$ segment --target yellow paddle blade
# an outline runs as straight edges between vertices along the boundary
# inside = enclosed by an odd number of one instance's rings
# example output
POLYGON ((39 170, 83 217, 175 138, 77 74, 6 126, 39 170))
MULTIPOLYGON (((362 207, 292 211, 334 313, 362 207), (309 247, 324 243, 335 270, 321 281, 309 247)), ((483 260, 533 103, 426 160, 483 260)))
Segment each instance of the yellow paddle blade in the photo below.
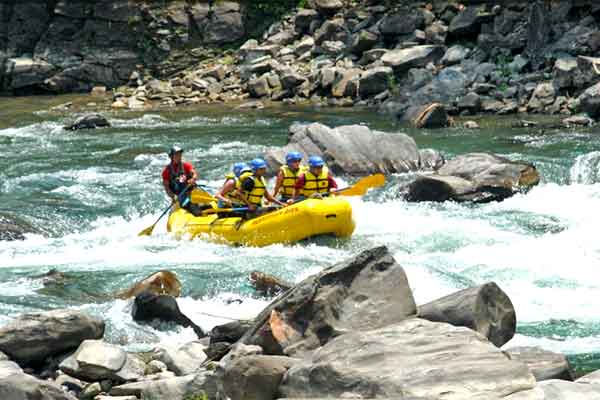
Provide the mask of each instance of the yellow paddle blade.
POLYGON ((344 196, 360 196, 365 195, 369 188, 382 187, 385 183, 385 176, 382 174, 375 174, 362 178, 353 185, 347 188, 342 189, 335 192, 336 194, 344 196))
POLYGON ((138 235, 139 236, 151 236, 154 228, 155 226, 155 224, 153 224, 153 225, 141 231, 138 235))
POLYGON ((203 203, 209 203, 216 200, 212 195, 205 191, 199 188, 194 188, 191 193, 190 198, 191 202, 196 204, 203 203))

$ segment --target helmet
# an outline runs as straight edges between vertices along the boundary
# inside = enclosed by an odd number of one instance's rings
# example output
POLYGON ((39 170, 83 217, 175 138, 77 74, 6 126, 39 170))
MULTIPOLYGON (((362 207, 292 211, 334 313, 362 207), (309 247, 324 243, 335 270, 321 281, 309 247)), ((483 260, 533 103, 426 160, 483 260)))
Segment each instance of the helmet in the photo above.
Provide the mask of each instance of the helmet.
POLYGON ((325 164, 324 163, 323 159, 319 156, 310 156, 309 159, 309 166, 312 167, 321 167, 325 164))
POLYGON ((233 168, 233 172, 237 178, 238 177, 240 176, 242 172, 246 171, 250 171, 250 169, 248 165, 246 163, 242 162, 238 162, 234 164, 233 168))
POLYGON ((177 153, 185 151, 179 146, 175 145, 173 146, 172 146, 168 153, 169 157, 171 157, 171 158, 177 153))
POLYGON ((292 151, 286 154, 286 163, 289 164, 294 161, 298 161, 302 160, 303 157, 301 153, 297 151, 292 151))
POLYGON ((266 162, 262 159, 260 158, 255 158, 257 159, 253 159, 250 163, 250 166, 254 172, 259 169, 264 168, 268 167, 267 166, 266 162))

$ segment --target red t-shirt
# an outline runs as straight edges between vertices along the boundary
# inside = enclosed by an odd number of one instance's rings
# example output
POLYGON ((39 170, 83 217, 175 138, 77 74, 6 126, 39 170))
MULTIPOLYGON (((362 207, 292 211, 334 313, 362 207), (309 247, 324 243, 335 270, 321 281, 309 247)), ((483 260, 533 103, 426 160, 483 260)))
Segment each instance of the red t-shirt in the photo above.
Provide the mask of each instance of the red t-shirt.
MULTIPOLYGON (((303 172, 298 178, 296 181, 295 186, 296 189, 303 189, 305 184, 305 175, 303 172)), ((331 173, 328 173, 329 188, 332 189, 337 189, 338 187, 336 182, 334 178, 332 177, 331 173)))
MULTIPOLYGON (((168 183, 170 180, 170 168, 169 168, 171 164, 168 164, 164 169, 162 173, 162 180, 168 183)), ((185 174, 189 176, 194 168, 193 167, 191 163, 187 162, 183 162, 183 169, 185 174)), ((176 163, 173 167, 174 170, 179 170, 179 167, 176 163)))

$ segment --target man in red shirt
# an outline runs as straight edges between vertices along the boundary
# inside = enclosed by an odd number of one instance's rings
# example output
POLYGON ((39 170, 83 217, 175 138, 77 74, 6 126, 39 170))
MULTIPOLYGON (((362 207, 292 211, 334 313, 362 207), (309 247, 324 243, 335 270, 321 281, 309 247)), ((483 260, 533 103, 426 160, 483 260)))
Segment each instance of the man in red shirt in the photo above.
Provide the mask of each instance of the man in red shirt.
POLYGON ((327 196, 333 192, 338 187, 334 178, 325 166, 322 158, 318 156, 311 156, 309 159, 309 170, 299 175, 295 185, 293 199, 287 203, 289 203, 306 198, 327 196))
MULTIPOLYGON (((169 150, 169 155, 171 162, 164 169, 162 173, 163 185, 168 196, 174 200, 177 200, 178 196, 183 192, 195 185, 198 175, 191 163, 181 161, 183 150, 180 146, 174 146, 169 150)), ((184 199, 181 199, 182 204, 184 199)))

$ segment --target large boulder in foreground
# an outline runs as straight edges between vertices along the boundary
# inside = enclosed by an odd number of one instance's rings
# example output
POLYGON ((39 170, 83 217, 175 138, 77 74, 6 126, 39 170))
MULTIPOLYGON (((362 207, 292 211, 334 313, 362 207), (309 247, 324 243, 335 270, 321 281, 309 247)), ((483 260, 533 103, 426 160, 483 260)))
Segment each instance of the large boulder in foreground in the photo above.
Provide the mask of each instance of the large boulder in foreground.
POLYGON ((321 155, 334 174, 347 174, 357 176, 367 175, 375 173, 399 173, 417 170, 420 164, 419 151, 413 138, 401 133, 387 133, 370 130, 367 126, 357 125, 341 126, 333 129, 319 123, 314 123, 307 125, 294 124, 290 128, 290 134, 289 143, 282 148, 273 148, 267 151, 265 158, 272 172, 276 171, 285 161, 285 154, 290 151, 299 151, 305 155, 321 155))
POLYGON ((418 307, 419 311, 419 317, 436 322, 445 322, 457 326, 464 326, 480 333, 487 338, 494 344, 499 347, 505 344, 514 336, 516 329, 516 316, 514 307, 510 299, 494 282, 462 290, 418 307))
POLYGON ((301 355, 320 347, 334 337, 342 333, 377 328, 401 321, 416 314, 416 306, 404 270, 394 259, 386 247, 382 246, 365 251, 353 258, 330 267, 318 274, 304 280, 268 306, 256 319, 256 323, 240 340, 246 344, 255 344, 261 346, 267 354, 301 355))
POLYGON ((158 295, 146 290, 136 296, 134 302, 132 309, 132 317, 137 322, 149 322, 155 320, 170 322, 186 327, 191 327, 199 338, 206 336, 205 332, 189 318, 180 311, 176 299, 171 296, 165 295, 158 295))
POLYGON ((302 361, 290 368, 280 388, 283 397, 294 398, 345 397, 349 394, 358 395, 364 398, 424 398, 452 400, 475 399, 499 399, 517 392, 533 389, 536 381, 525 365, 511 360, 499 349, 482 336, 467 328, 432 322, 417 318, 413 318, 378 329, 349 333, 335 338, 302 361))
POLYGON ((77 398, 66 392, 56 384, 38 379, 26 374, 18 373, 0 379, 0 399, 5 400, 77 400, 77 398))
POLYGON ((103 337, 105 325, 103 321, 77 311, 67 310, 55 310, 53 311, 21 315, 6 325, 0 327, 0 351, 4 352, 13 360, 22 365, 30 365, 43 362, 47 357, 58 355, 77 348, 85 339, 99 339, 103 337))
POLYGON ((524 192, 539 183, 540 176, 534 165, 525 161, 512 161, 496 155, 485 153, 469 153, 455 158, 446 162, 435 174, 417 176, 416 179, 401 189, 401 193, 409 201, 442 201, 451 200, 460 202, 467 201, 482 203, 502 200, 520 192, 524 192))

